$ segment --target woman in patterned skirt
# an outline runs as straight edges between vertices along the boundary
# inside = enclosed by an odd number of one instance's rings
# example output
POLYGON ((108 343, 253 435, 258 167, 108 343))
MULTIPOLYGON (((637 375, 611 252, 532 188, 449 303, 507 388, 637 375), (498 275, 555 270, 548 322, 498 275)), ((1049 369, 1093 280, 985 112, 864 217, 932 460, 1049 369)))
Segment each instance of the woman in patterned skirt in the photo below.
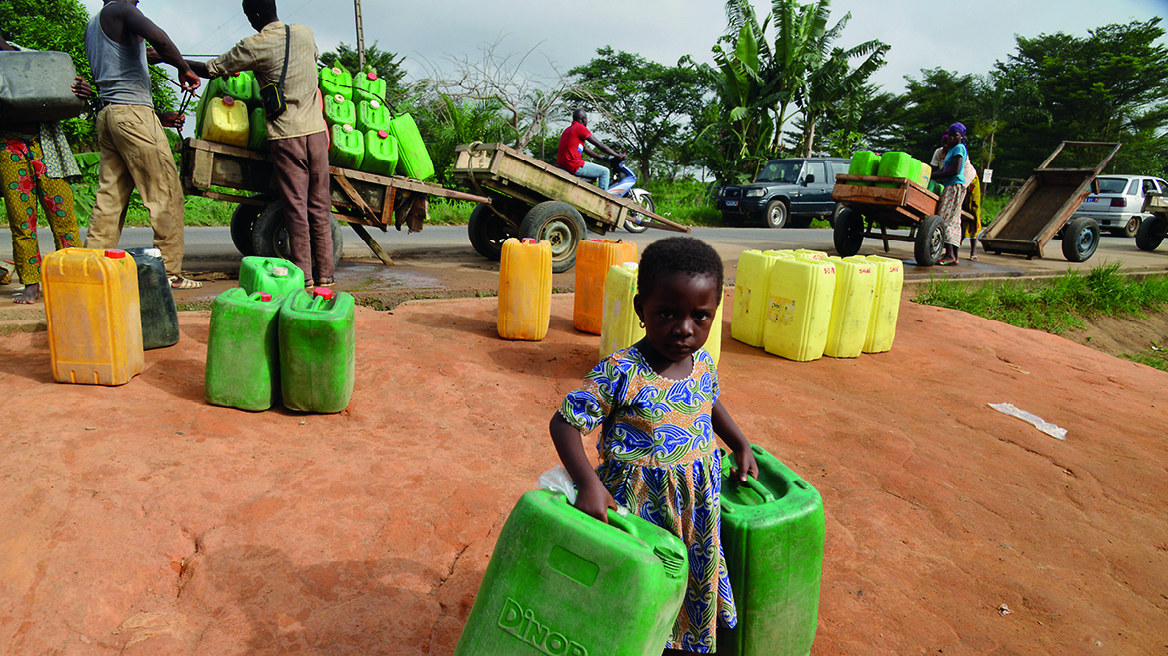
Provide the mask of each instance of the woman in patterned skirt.
POLYGON ((944 222, 945 238, 945 254, 936 264, 943 266, 957 266, 959 259, 959 249, 962 239, 961 211, 966 192, 966 180, 964 174, 965 164, 968 160, 968 152, 964 142, 966 128, 960 123, 954 123, 946 132, 944 144, 947 149, 941 169, 933 172, 932 178, 944 186, 938 205, 938 214, 944 222))

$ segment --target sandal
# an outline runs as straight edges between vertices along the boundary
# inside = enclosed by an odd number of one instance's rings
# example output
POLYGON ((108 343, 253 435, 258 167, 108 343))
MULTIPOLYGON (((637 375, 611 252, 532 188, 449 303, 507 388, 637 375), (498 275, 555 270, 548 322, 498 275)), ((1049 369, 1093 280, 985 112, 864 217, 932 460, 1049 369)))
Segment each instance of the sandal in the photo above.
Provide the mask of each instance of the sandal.
POLYGON ((953 266, 957 266, 959 263, 955 260, 939 260, 937 263, 938 266, 947 266, 945 267, 953 266))
POLYGON ((335 277, 322 277, 317 285, 321 287, 331 287, 336 284, 335 277))
POLYGON ((202 282, 184 278, 179 275, 171 275, 167 277, 172 289, 178 289, 182 290, 193 289, 197 289, 203 286, 202 282))
POLYGON ((977 255, 975 254, 969 256, 969 260, 972 261, 979 261, 979 259, 977 255))

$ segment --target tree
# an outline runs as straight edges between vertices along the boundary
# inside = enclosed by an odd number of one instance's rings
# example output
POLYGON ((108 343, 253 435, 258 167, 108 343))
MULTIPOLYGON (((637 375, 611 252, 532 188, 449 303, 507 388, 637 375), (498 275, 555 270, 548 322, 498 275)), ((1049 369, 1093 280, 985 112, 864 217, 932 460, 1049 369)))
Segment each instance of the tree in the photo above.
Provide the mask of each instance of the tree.
POLYGON ((602 114, 595 126, 598 130, 614 136, 638 164, 639 179, 650 180, 652 162, 663 158, 668 150, 677 146, 684 127, 685 118, 697 111, 702 102, 702 89, 696 71, 688 67, 669 67, 646 60, 639 55, 604 47, 597 50, 598 56, 585 65, 574 68, 568 72, 578 90, 567 97, 582 102, 589 111, 600 110, 602 114))
MULTIPOLYGON (((366 64, 365 71, 375 71, 379 78, 386 80, 387 89, 386 100, 395 105, 406 94, 402 82, 406 74, 401 66, 406 56, 399 57, 395 53, 379 50, 376 40, 366 51, 366 64)), ((331 67, 340 66, 354 73, 360 73, 358 64, 359 60, 357 50, 344 43, 339 43, 335 51, 323 53, 319 60, 325 65, 331 67)))

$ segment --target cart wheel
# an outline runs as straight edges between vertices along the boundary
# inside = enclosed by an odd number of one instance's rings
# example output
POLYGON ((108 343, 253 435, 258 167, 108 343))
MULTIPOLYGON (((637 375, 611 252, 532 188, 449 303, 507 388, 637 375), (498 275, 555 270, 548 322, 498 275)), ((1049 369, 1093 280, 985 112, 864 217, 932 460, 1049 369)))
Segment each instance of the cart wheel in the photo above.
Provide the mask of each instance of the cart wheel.
MULTIPOLYGON (((239 204, 233 213, 230 226, 230 233, 233 244, 243 256, 255 255, 253 240, 253 230, 255 222, 265 208, 261 205, 239 204)), ((252 194, 250 198, 263 200, 271 202, 272 198, 269 194, 252 194)))
POLYGON ((1087 217, 1080 217, 1073 220, 1066 226, 1062 246, 1063 254, 1068 261, 1075 262, 1083 262, 1087 260, 1093 255, 1099 244, 1099 226, 1094 220, 1087 217))
POLYGON ((1137 247, 1145 251, 1154 251, 1162 242, 1168 232, 1168 220, 1158 215, 1154 215, 1142 221, 1135 238, 1137 247))
POLYGON ((832 214, 827 217, 828 222, 833 229, 836 224, 839 213, 845 209, 849 209, 841 203, 836 203, 834 208, 832 214))
POLYGON ((914 249, 914 255, 917 266, 933 266, 943 257, 945 244, 945 229, 943 220, 937 215, 930 215, 922 221, 917 231, 914 249))
POLYGON ((482 256, 493 261, 500 261, 503 242, 517 236, 506 222, 492 211, 488 205, 479 203, 472 211, 468 221, 468 235, 473 248, 482 256))
MULTIPOLYGON (((263 257, 276 257, 291 260, 291 253, 288 241, 288 234, 284 223, 283 202, 278 200, 265 207, 256 220, 252 235, 254 254, 263 257)), ((333 244, 334 267, 340 263, 343 251, 343 237, 337 220, 330 213, 330 228, 333 244)), ((306 271, 306 276, 311 276, 312 272, 306 271)))
MULTIPOLYGON (((625 222, 625 230, 630 233, 637 234, 645 232, 648 228, 647 223, 652 220, 635 212, 631 212, 625 222), (640 219, 640 224, 633 222, 640 219)), ((655 205, 650 194, 646 192, 644 195, 630 195, 631 199, 640 204, 648 211, 655 213, 655 205)))
POLYGON ((786 225, 788 214, 788 207, 780 200, 772 200, 766 207, 765 216, 767 226, 774 229, 781 229, 786 225))
POLYGON ((854 255, 860 250, 864 239, 865 227, 864 217, 857 211, 846 207, 837 212, 833 230, 834 245, 840 257, 846 257, 854 255))
POLYGON ((574 265, 578 243, 585 235, 586 227, 582 217, 576 209, 568 203, 560 201, 545 201, 532 208, 525 216, 520 227, 520 237, 549 241, 551 245, 554 274, 570 270, 574 265))

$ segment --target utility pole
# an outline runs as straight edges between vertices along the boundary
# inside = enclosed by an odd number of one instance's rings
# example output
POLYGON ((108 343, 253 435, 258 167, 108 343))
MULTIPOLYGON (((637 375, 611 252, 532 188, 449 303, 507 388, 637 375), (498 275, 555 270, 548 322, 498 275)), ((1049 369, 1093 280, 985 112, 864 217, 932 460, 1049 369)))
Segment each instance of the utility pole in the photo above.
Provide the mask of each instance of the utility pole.
POLYGON ((355 9, 357 40, 358 68, 363 70, 366 62, 361 5, 361 0, 354 0, 355 9))

